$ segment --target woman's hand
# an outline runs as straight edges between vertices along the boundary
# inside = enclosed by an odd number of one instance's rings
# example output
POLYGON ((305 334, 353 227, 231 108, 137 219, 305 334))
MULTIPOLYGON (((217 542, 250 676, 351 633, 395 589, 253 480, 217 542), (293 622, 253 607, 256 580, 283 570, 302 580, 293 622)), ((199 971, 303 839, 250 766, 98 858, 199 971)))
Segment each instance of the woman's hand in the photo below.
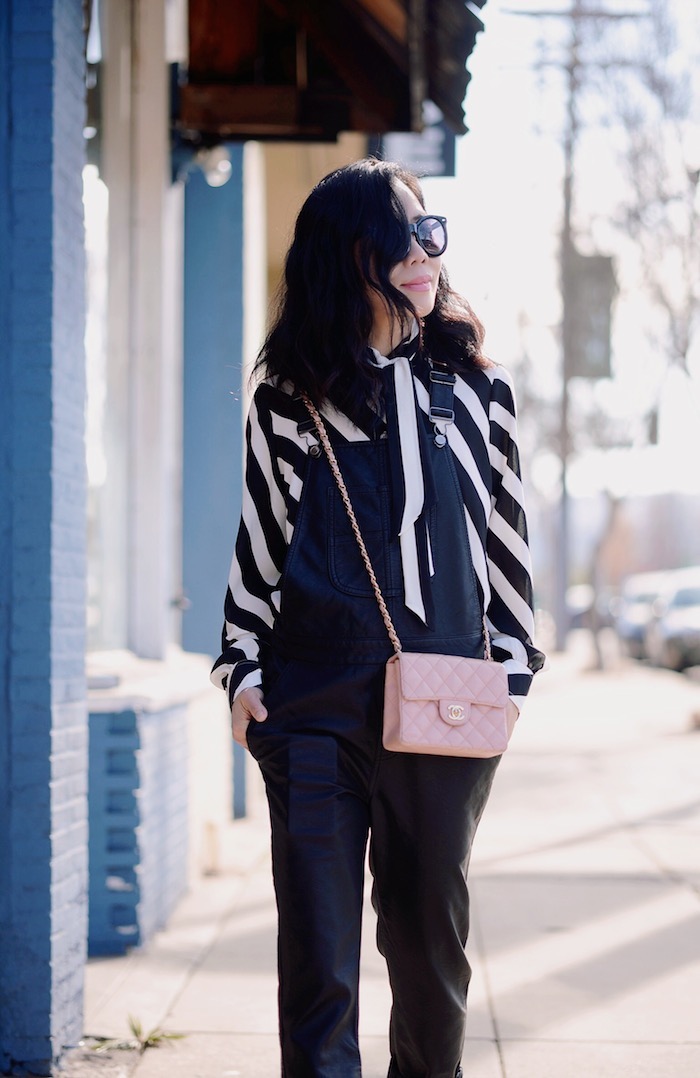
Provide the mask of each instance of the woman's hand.
POLYGON ((242 691, 235 699, 231 709, 232 731, 233 740, 248 750, 247 737, 248 724, 252 720, 262 723, 267 717, 268 713, 263 703, 263 693, 259 687, 251 687, 242 691))

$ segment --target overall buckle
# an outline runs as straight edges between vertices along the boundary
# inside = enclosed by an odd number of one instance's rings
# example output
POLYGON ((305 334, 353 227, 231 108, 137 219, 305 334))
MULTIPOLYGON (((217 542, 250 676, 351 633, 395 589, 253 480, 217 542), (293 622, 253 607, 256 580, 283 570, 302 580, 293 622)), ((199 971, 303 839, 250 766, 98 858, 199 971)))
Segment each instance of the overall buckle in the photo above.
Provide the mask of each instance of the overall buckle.
POLYGON ((434 444, 439 448, 443 448, 447 442, 446 427, 455 421, 455 413, 453 408, 454 398, 454 386, 456 382, 456 375, 446 370, 431 368, 430 373, 430 397, 429 418, 434 428, 434 444))

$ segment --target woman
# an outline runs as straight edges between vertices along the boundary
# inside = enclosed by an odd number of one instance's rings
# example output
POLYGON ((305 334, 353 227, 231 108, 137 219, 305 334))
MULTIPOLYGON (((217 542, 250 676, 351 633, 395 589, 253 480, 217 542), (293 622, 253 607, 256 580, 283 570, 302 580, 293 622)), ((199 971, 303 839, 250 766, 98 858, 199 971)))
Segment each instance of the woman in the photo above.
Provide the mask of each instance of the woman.
POLYGON ((257 363, 264 377, 253 398, 247 430, 247 464, 242 516, 227 593, 223 649, 211 676, 230 696, 234 740, 250 749, 264 776, 271 816, 273 870, 279 917, 280 1028, 283 1075, 292 1078, 352 1078, 361 1075, 357 1033, 360 926, 365 855, 368 838, 379 948, 387 962, 392 991, 390 1077, 451 1078, 460 1074, 469 969, 464 950, 468 928, 466 873, 472 841, 499 761, 390 753, 380 745, 384 666, 393 649, 302 392, 321 409, 380 584, 405 650, 483 657, 482 614, 487 611, 496 658, 507 665, 513 720, 543 657, 531 645, 531 588, 511 385, 506 373, 481 355, 483 331, 468 305, 451 291, 441 263, 447 240, 445 219, 426 214, 418 179, 395 164, 366 159, 330 174, 314 188, 301 210, 287 259, 282 303, 257 363))

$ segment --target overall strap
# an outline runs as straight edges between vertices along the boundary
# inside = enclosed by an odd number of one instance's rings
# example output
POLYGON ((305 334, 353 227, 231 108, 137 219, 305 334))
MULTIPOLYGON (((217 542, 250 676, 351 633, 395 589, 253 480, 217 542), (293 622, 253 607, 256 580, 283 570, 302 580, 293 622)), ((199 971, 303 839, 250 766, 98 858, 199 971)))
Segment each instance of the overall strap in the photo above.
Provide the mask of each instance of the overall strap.
POLYGON ((446 429, 448 425, 454 422, 454 388, 456 380, 455 374, 451 373, 444 364, 431 363, 430 374, 430 400, 429 417, 434 429, 434 444, 439 448, 443 448, 447 442, 446 429))

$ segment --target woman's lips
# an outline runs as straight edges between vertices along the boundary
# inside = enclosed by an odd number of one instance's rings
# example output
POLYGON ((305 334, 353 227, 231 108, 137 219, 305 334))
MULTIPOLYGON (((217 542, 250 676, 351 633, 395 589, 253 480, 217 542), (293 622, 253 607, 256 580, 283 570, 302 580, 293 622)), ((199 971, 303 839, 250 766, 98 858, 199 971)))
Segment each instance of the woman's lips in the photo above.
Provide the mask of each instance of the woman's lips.
POLYGON ((429 276, 420 276, 403 284, 403 288, 414 291, 425 292, 431 291, 432 283, 432 278, 429 276))

